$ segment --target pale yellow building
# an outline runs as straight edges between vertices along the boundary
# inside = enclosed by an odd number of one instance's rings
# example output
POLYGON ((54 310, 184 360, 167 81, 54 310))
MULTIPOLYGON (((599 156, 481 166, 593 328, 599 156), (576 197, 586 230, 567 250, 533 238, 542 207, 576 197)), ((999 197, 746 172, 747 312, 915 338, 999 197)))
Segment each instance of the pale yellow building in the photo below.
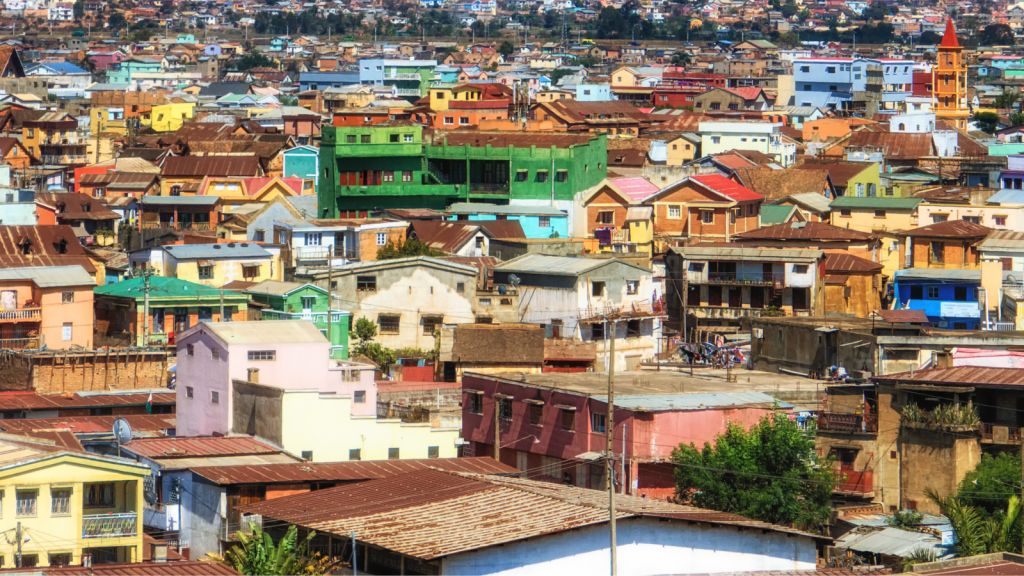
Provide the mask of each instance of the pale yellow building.
POLYGON ((151 114, 151 124, 154 131, 161 132, 171 132, 179 130, 185 122, 193 118, 195 104, 190 102, 170 102, 165 104, 153 106, 151 114))
POLYGON ((882 274, 892 278, 895 272, 903 267, 900 261, 901 250, 896 232, 919 227, 918 208, 922 201, 918 198, 876 197, 858 197, 844 196, 831 201, 831 224, 835 226, 878 235, 882 241, 875 261, 883 265, 882 274))
POLYGON ((446 85, 430 87, 429 92, 430 104, 430 108, 435 111, 445 111, 449 110, 449 102, 454 101, 466 102, 481 101, 483 94, 483 89, 469 84, 461 85, 446 85))
POLYGON ((280 261, 280 249, 276 246, 263 246, 254 242, 222 242, 213 244, 166 245, 133 255, 131 259, 132 265, 142 265, 154 269, 158 275, 174 278, 217 288, 236 281, 259 283, 265 280, 283 280, 283 272, 280 261))
POLYGON ((147 466, 92 454, 64 451, 20 437, 14 441, 0 439, 0 523, 7 538, 0 539, 0 554, 3 566, 14 566, 17 549, 16 530, 21 529, 22 566, 82 565, 83 554, 91 555, 93 563, 126 562, 141 562, 143 555, 142 513, 143 509, 143 481, 151 472, 147 466))

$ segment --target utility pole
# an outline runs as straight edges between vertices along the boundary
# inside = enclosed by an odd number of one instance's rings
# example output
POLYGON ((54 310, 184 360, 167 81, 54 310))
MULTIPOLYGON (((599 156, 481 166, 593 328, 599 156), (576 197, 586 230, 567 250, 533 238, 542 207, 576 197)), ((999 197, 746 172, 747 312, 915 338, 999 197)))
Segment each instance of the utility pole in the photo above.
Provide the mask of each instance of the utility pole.
POLYGON ((351 537, 352 541, 353 550, 352 551, 352 557, 353 575, 358 575, 358 564, 357 543, 355 535, 355 531, 352 531, 351 537))
POLYGON ((333 307, 333 292, 332 288, 333 266, 333 255, 334 245, 330 246, 328 254, 328 275, 327 279, 328 286, 327 290, 328 294, 328 307, 326 320, 327 322, 327 334, 329 343, 333 346, 332 316, 331 312, 333 307))
POLYGON ((500 462, 500 400, 495 393, 493 396, 494 402, 493 401, 494 411, 494 459, 500 462))
POLYGON ((613 443, 614 437, 614 388, 615 356, 615 345, 617 322, 612 320, 612 331, 610 343, 608 366, 608 389, 606 435, 606 458, 609 501, 610 551, 611 564, 610 571, 611 576, 617 576, 616 521, 616 507, 615 500, 613 443))
POLYGON ((220 322, 225 322, 225 310, 224 295, 224 291, 222 287, 219 292, 220 292, 220 322))
POLYGON ((150 282, 150 275, 147 268, 143 268, 142 272, 144 279, 144 306, 143 329, 143 340, 142 345, 144 346, 148 345, 149 318, 150 310, 149 304, 150 282))
POLYGON ((17 548, 16 557, 16 567, 22 567, 22 544, 23 540, 22 531, 22 526, 19 520, 16 527, 17 548))

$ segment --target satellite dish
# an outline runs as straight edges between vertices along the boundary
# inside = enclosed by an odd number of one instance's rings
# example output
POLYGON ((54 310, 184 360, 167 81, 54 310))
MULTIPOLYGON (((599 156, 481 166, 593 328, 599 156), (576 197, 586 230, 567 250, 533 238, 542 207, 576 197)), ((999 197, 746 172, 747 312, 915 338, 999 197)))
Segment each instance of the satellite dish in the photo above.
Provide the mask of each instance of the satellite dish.
POLYGON ((498 287, 498 291, 499 295, 506 295, 507 293, 507 288, 503 285, 499 285, 498 287))
POLYGON ((132 439, 132 431, 128 422, 122 418, 118 418, 113 425, 113 434, 119 445, 129 444, 132 439))
POLYGON ((521 281, 519 277, 514 274, 509 274, 508 279, 510 283, 513 287, 517 287, 521 281))

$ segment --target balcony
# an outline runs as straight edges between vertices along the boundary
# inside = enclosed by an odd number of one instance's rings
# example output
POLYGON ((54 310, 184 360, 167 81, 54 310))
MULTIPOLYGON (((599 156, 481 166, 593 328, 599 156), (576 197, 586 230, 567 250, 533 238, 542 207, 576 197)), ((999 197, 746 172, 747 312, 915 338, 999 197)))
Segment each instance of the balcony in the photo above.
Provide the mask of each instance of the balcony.
POLYGON ((240 514, 238 522, 231 522, 223 518, 221 525, 221 539, 225 541, 237 541, 239 534, 244 534, 251 537, 253 530, 253 525, 262 528, 263 524, 262 516, 251 514, 240 514))
POLYGON ((25 308, 6 310, 0 310, 0 323, 17 322, 37 322, 41 320, 41 308, 35 307, 33 308, 25 308))
POLYGON ((867 471, 859 472, 840 470, 841 479, 834 492, 860 496, 873 496, 873 471, 867 471))
POLYGON ((76 134, 71 136, 66 136, 62 137, 58 136, 54 136, 46 138, 41 142, 42 145, 55 146, 72 146, 85 145, 86 141, 80 141, 76 134))
POLYGON ((151 222, 143 221, 141 224, 142 229, 158 229, 165 228, 180 231, 207 231, 216 229, 216 224, 209 222, 151 222))
POLYGON ((846 414, 827 412, 819 413, 818 424, 818 429, 822 431, 848 433, 857 433, 872 434, 878 432, 878 423, 877 416, 873 415, 846 414))
POLYGON ((421 91, 417 89, 412 89, 396 88, 396 95, 401 97, 404 96, 421 96, 421 91))
POLYGON ((418 74, 412 73, 392 73, 384 76, 383 79, 385 81, 394 81, 398 80, 402 81, 406 81, 410 80, 415 81, 421 81, 422 77, 418 74))
POLYGON ((496 184, 476 183, 470 182, 470 196, 488 197, 499 196, 505 196, 509 195, 509 184, 496 184))
MULTIPOLYGON (((697 318, 704 319, 738 319, 744 317, 750 317, 755 318, 764 316, 770 310, 767 308, 751 308, 737 307, 715 306, 687 306, 688 312, 695 314, 697 318)), ((790 314, 786 314, 784 311, 772 310, 774 315, 779 316, 796 315, 796 313, 790 314)))
POLYGON ((32 350, 42 348, 41 338, 24 338, 0 339, 0 350, 32 350))
POLYGON ((296 260, 301 262, 318 261, 325 261, 329 258, 338 258, 354 260, 358 260, 358 252, 354 249, 345 247, 341 245, 325 245, 323 246, 310 246, 298 247, 296 250, 296 260))
POLYGON ((82 164, 88 163, 88 157, 85 155, 42 155, 41 158, 42 163, 48 165, 82 164))
POLYGON ((782 289, 785 285, 785 275, 782 273, 735 273, 709 272, 707 276, 707 283, 712 284, 720 284, 770 286, 782 289))
POLYGON ((980 430, 982 443, 1019 445, 1021 442, 1021 427, 1014 425, 984 423, 980 423, 980 430))
POLYGON ((82 539, 103 538, 131 537, 137 535, 138 513, 120 513, 114 514, 85 515, 82 519, 82 539))

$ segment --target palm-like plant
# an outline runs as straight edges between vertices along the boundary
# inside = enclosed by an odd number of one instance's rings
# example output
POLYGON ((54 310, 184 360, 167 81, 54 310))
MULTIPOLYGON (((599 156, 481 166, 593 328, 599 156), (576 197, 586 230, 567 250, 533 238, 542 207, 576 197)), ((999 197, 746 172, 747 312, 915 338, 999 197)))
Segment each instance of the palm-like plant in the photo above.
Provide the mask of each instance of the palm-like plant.
POLYGON ((309 546, 316 533, 312 531, 302 542, 298 540, 297 526, 292 525, 276 545, 272 537, 255 524, 251 524, 252 535, 239 532, 239 544, 226 551, 224 555, 207 554, 210 558, 230 566, 240 573, 249 576, 282 576, 298 574, 308 574, 312 575, 327 574, 336 567, 336 563, 320 557, 319 553, 308 555, 309 546))
POLYGON ((1024 542, 1024 521, 1020 497, 1010 497, 1005 514, 987 520, 974 506, 963 505, 954 495, 943 497, 929 487, 925 491, 927 497, 937 504, 950 521, 958 540, 957 551, 960 557, 976 556, 982 554, 1001 552, 1021 553, 1024 542))

